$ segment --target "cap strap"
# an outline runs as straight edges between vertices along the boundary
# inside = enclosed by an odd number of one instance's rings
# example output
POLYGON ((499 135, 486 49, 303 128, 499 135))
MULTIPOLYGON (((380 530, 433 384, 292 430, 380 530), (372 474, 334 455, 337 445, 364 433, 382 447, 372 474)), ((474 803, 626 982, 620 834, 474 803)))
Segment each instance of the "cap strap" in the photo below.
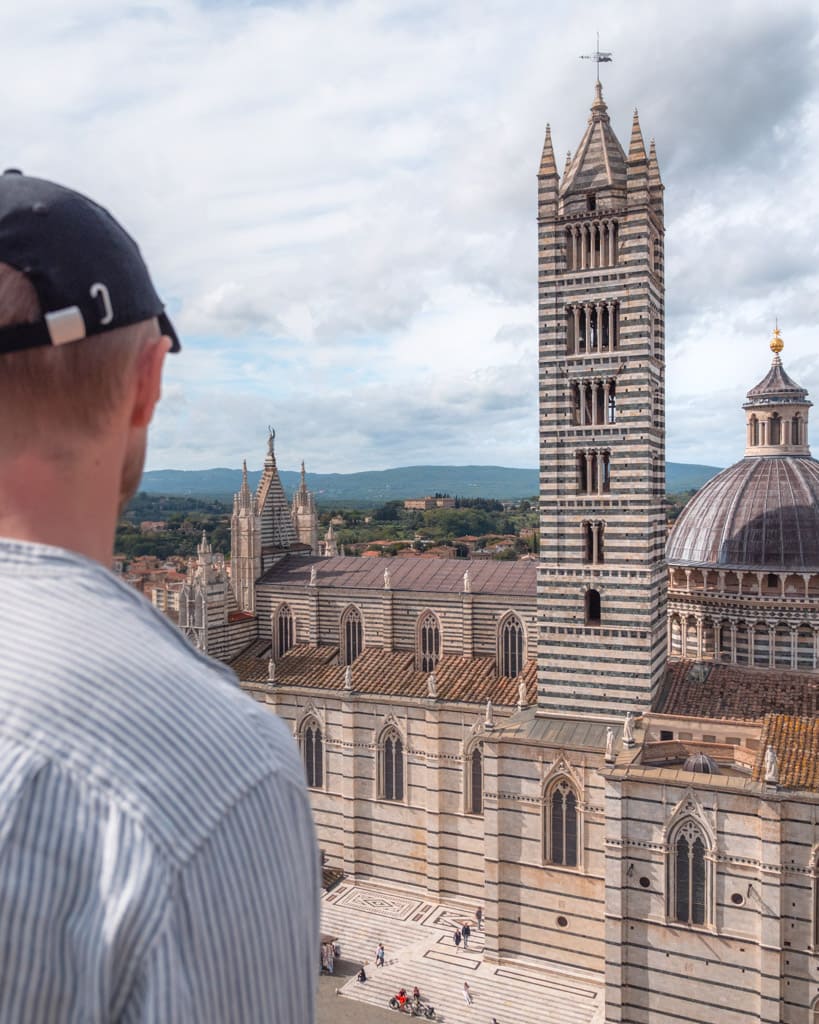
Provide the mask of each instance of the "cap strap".
POLYGON ((4 328, 0 328, 0 353, 7 353, 35 347, 48 346, 52 344, 51 335, 47 325, 43 320, 33 323, 9 326, 4 328))

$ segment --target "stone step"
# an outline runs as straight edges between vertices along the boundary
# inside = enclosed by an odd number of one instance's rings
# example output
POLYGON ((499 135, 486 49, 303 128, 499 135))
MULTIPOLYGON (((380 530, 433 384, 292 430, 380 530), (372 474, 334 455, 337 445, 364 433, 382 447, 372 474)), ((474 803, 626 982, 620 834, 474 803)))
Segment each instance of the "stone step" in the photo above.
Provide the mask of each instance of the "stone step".
POLYGON ((341 996, 385 1008, 390 998, 403 986, 409 993, 418 984, 424 998, 436 1008, 437 1019, 452 1024, 488 1024, 494 1016, 500 1024, 603 1024, 603 987, 595 979, 538 967, 527 961, 498 964, 483 962, 484 934, 474 930, 467 950, 456 948, 451 938, 455 923, 466 919, 460 910, 393 893, 385 893, 351 884, 346 880, 323 900, 322 930, 338 936, 343 960, 365 964, 369 980, 363 984, 351 979, 338 989, 341 996), (375 950, 380 941, 386 948, 386 967, 374 967, 375 950), (467 980, 474 1002, 468 1006, 463 997, 463 982, 467 980))

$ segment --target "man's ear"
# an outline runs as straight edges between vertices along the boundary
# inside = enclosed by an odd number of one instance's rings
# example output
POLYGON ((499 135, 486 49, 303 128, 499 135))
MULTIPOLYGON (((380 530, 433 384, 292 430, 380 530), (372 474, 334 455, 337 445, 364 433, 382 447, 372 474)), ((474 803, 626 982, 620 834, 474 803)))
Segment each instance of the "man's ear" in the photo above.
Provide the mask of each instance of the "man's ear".
POLYGON ((172 341, 166 336, 158 336, 145 343, 136 361, 134 372, 135 378, 134 399, 131 415, 131 426, 137 428, 146 428, 151 421, 155 407, 161 395, 161 379, 165 356, 170 349, 172 341))

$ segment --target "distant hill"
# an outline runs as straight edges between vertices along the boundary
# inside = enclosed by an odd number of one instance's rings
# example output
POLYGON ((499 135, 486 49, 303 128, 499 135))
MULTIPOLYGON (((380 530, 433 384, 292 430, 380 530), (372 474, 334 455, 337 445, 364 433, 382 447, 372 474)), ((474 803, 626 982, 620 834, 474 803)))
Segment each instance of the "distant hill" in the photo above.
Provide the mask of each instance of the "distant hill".
MULTIPOLYGON (((538 470, 488 466, 414 466, 385 470, 343 474, 307 473, 307 485, 321 505, 378 505, 384 502, 441 493, 464 498, 477 497, 513 500, 532 497, 538 493, 538 470)), ((225 468, 195 471, 163 470, 145 472, 139 489, 148 493, 229 499, 241 486, 241 471, 225 468)), ((667 490, 672 493, 700 487, 720 470, 716 467, 669 462, 667 466, 667 490)), ((300 474, 294 471, 279 470, 286 491, 290 494, 298 487, 300 474)), ((261 472, 249 472, 250 487, 256 487, 261 472)))

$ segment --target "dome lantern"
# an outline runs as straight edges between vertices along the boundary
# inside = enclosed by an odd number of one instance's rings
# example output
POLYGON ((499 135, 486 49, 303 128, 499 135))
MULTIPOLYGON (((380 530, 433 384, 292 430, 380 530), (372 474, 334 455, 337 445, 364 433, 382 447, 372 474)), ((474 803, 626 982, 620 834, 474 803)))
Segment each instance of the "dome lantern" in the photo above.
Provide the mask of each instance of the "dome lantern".
POLYGON ((785 346, 777 323, 770 344, 770 349, 774 353, 771 366, 765 377, 748 392, 743 407, 746 412, 746 456, 781 455, 811 455, 808 443, 808 411, 812 404, 808 398, 808 392, 791 379, 782 366, 780 354, 785 346))

